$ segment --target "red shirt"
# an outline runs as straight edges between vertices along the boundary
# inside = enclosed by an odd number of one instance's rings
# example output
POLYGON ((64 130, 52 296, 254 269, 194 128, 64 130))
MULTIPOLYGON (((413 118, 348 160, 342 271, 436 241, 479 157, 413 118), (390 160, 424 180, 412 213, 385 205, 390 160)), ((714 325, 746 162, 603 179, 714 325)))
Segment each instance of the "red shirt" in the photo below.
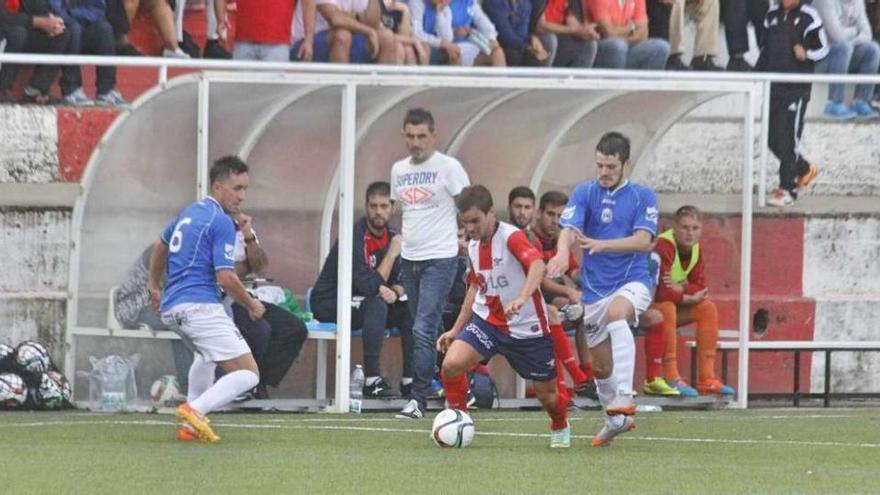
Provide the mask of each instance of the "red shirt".
POLYGON ((568 0, 548 0, 543 14, 545 22, 556 24, 564 25, 568 4, 568 0))
POLYGON ((237 4, 236 25, 236 41, 265 44, 277 44, 289 45, 291 41, 291 27, 295 5, 295 0, 238 0, 237 4))
MULTIPOLYGON (((663 238, 658 238, 654 251, 659 254, 661 261, 659 279, 654 301, 661 302, 673 302, 677 304, 681 301, 684 294, 691 295, 704 289, 706 285, 703 269, 704 253, 701 246, 700 258, 688 275, 683 292, 673 290, 664 282, 664 278, 669 274, 674 260, 677 247, 671 242, 663 238)), ((684 268, 690 263, 690 253, 679 252, 680 262, 684 268)))
POLYGON ((632 22, 639 24, 648 22, 645 0, 622 0, 623 3, 617 0, 589 0, 588 4, 590 15, 593 21, 599 23, 606 22, 619 27, 625 26, 632 22))

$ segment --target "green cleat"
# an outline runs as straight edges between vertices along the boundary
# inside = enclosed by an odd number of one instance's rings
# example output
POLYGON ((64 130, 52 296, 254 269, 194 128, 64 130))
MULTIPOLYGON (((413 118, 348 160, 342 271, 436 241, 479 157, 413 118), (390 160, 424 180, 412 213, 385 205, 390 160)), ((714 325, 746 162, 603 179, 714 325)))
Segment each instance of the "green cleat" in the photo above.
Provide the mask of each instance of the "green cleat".
POLYGON ((679 390, 669 385, 663 378, 659 376, 650 381, 646 381, 643 386, 643 392, 648 395, 667 396, 680 396, 681 394, 679 390))
POLYGON ((550 448, 569 448, 571 443, 571 429, 569 424, 567 423, 566 427, 562 429, 556 430, 551 430, 550 439, 550 448))

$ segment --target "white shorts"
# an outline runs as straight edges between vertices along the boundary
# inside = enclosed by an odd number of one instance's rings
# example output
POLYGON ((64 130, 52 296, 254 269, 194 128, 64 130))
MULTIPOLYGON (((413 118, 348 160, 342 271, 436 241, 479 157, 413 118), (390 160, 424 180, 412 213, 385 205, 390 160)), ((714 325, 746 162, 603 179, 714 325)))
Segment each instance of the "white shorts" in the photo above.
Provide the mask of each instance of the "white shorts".
POLYGON ((609 307, 615 298, 622 297, 626 299, 634 306, 634 321, 627 322, 637 327, 639 317, 649 306, 652 300, 650 291, 645 285, 639 282, 631 282, 626 284, 611 295, 584 307, 584 323, 587 330, 587 343, 590 348, 595 347, 604 341, 608 336, 605 318, 609 307))
POLYGON ((223 305, 218 303, 181 303, 174 306, 168 311, 162 314, 162 321, 172 330, 179 335, 184 342, 193 352, 197 352, 208 361, 217 362, 233 359, 252 352, 232 320, 225 311, 223 305))

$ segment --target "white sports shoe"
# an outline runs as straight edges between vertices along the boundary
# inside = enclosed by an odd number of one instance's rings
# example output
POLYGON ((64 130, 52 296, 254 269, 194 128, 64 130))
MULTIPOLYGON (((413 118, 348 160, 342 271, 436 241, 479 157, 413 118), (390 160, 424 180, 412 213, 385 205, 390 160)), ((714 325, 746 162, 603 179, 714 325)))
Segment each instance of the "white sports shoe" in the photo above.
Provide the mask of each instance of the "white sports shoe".
POLYGON ((632 395, 618 394, 608 405, 606 408, 606 412, 609 416, 620 415, 633 416, 636 412, 636 405, 632 395))
POLYGON ((168 48, 163 49, 162 56, 169 58, 188 59, 192 58, 190 56, 178 47, 174 50, 166 49, 168 48))
POLYGON ((615 437, 622 433, 633 430, 636 427, 634 418, 630 416, 621 416, 624 418, 622 422, 619 422, 619 427, 612 424, 614 422, 611 417, 606 417, 605 424, 603 427, 591 441, 591 446, 596 447, 609 446, 615 437))
POLYGON ((419 419, 423 418, 423 414, 419 407, 418 401, 414 400, 410 400, 406 405, 400 412, 395 415, 395 418, 402 419, 419 419))

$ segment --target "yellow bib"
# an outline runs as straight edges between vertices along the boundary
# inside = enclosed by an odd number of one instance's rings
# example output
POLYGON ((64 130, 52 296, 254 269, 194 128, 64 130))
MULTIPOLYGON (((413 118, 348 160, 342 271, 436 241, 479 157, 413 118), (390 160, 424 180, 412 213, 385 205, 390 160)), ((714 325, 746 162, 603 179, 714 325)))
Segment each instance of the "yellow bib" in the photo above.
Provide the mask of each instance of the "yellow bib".
POLYGON ((689 274, 699 261, 700 251, 699 243, 696 243, 691 249, 691 253, 689 265, 686 269, 682 267, 679 255, 678 246, 674 236, 674 229, 669 229, 660 234, 659 237, 668 240, 674 246, 675 252, 675 256, 670 271, 670 276, 673 283, 678 284, 687 280, 689 274))

